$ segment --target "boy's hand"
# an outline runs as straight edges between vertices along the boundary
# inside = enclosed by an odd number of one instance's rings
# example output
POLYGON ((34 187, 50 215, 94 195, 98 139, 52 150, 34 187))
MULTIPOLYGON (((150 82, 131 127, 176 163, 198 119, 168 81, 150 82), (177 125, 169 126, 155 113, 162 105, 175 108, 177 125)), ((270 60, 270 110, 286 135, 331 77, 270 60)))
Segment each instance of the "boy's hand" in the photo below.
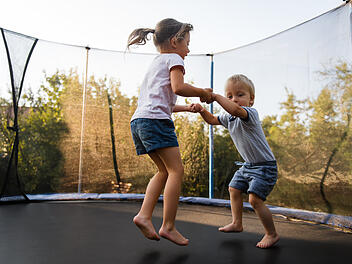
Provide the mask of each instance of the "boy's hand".
POLYGON ((196 104, 192 103, 190 106, 191 108, 191 112, 196 113, 198 113, 203 110, 203 107, 199 104, 198 103, 196 104))
POLYGON ((207 89, 203 89, 204 91, 202 96, 200 96, 200 101, 202 102, 206 102, 208 104, 213 102, 214 100, 212 98, 212 91, 214 91, 210 88, 205 88, 207 89))
POLYGON ((195 109, 195 105, 193 102, 192 104, 185 106, 187 107, 187 111, 190 112, 195 113, 196 112, 195 109))

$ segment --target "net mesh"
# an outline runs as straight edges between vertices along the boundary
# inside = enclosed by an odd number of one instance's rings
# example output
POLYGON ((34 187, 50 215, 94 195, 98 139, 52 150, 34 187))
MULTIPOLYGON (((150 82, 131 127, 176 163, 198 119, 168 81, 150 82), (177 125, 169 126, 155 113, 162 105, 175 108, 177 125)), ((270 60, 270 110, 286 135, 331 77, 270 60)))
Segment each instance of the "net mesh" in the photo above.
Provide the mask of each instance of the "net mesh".
MULTIPOLYGON (((274 190, 268 198, 270 204, 290 207, 352 215, 352 142, 350 118, 351 113, 352 83, 351 71, 352 67, 351 6, 346 4, 307 22, 258 42, 231 50, 213 54, 214 64, 214 91, 222 95, 226 79, 234 73, 246 74, 256 85, 255 107, 258 111, 269 143, 279 163, 279 179, 274 190)), ((148 157, 136 155, 130 132, 129 121, 136 107, 138 92, 146 71, 156 54, 143 54, 105 50, 67 45, 39 40, 29 62, 24 82, 19 111, 20 140, 19 157, 19 175, 26 194, 47 193, 89 192, 104 193, 121 192, 142 193, 156 169, 148 157)), ((178 113, 173 116, 185 169, 182 196, 208 196, 209 154, 208 127, 197 115, 178 113)), ((227 132, 219 127, 214 127, 214 183, 215 197, 228 199, 227 186, 237 168, 233 162, 241 159, 227 132)), ((1 105, 0 170, 2 179, 13 140, 6 127, 14 118, 8 109, 11 105, 10 82, 6 53, 3 42, 0 46, 0 99, 1 105)), ((186 81, 205 88, 210 86, 210 55, 189 55, 185 61, 186 81)), ((11 53, 15 76, 22 76, 29 47, 34 38, 11 32, 6 37, 11 53)), ((178 97, 178 104, 200 102, 198 98, 186 98, 178 97)), ((222 111, 219 105, 214 104, 216 114, 222 111)))

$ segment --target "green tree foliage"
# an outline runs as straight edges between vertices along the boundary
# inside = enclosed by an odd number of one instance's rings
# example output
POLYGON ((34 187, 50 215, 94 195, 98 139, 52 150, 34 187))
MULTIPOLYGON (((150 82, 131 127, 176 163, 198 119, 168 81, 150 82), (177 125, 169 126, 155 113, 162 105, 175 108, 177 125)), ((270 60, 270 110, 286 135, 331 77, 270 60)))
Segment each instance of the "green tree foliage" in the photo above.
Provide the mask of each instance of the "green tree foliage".
POLYGON ((292 93, 288 93, 287 99, 282 105, 282 113, 280 117, 274 116, 266 117, 263 121, 264 130, 269 142, 278 161, 280 174, 280 179, 269 201, 279 204, 313 210, 318 210, 348 214, 352 214, 352 202, 350 198, 352 193, 352 179, 351 175, 352 157, 351 116, 352 88, 352 66, 345 63, 340 63, 332 68, 319 73, 329 81, 328 85, 322 89, 318 97, 314 99, 298 100, 292 93))
POLYGON ((332 69, 328 69, 321 73, 324 77, 329 78, 330 82, 317 99, 311 103, 315 110, 312 116, 312 124, 311 128, 312 140, 319 143, 319 136, 324 139, 325 143, 319 145, 324 148, 326 155, 325 160, 327 161, 331 155, 335 148, 336 150, 335 160, 331 165, 332 169, 351 174, 352 172, 352 164, 351 160, 352 148, 351 122, 352 108, 352 65, 342 62, 340 62, 337 66, 332 69))
POLYGON ((7 162, 8 156, 10 153, 12 142, 11 131, 7 130, 7 125, 10 119, 11 106, 5 99, 1 98, 0 99, 0 175, 5 175, 7 167, 7 162))
MULTIPOLYGON (((176 131, 180 146, 181 155, 185 168, 185 174, 183 184, 183 196, 195 196, 208 197, 209 187, 209 152, 208 125, 199 115, 189 114, 176 114, 174 117, 176 131)), ((228 185, 236 169, 235 161, 242 160, 234 144, 228 131, 214 125, 214 169, 213 173, 214 181, 214 196, 218 198, 228 198, 228 185)))
POLYGON ((237 150, 227 129, 222 132, 214 132, 214 185, 215 197, 222 198, 229 198, 228 193, 228 185, 232 178, 235 172, 239 167, 235 165, 235 161, 243 161, 237 150))
MULTIPOLYGON (((45 76, 45 83, 37 90, 35 94, 30 91, 21 98, 23 105, 20 109, 20 152, 19 173, 27 193, 70 192, 77 192, 79 162, 80 158, 80 140, 82 123, 82 96, 83 86, 77 73, 71 70, 69 73, 57 72, 49 76, 45 76)), ((119 82, 107 78, 96 80, 92 75, 87 83, 85 119, 83 143, 82 190, 86 192, 110 192, 115 191, 116 177, 112 156, 110 116, 109 107, 112 108, 112 112, 116 144, 117 162, 123 179, 127 182, 137 180, 133 190, 141 192, 141 183, 145 183, 146 178, 153 174, 154 169, 147 157, 137 157, 130 133, 129 121, 136 106, 136 98, 129 99, 119 91, 119 82), (138 174, 143 176, 143 181, 138 181, 138 174), (111 100, 110 107, 108 100, 108 92, 111 100)), ((8 154, 11 150, 12 136, 11 131, 6 128, 11 121, 11 104, 2 99, 1 103, 0 144, 2 169, 7 168, 8 154)))
POLYGON ((190 115, 176 114, 174 120, 177 135, 180 147, 181 155, 185 169, 185 174, 183 182, 183 196, 206 196, 208 191, 208 146, 209 146, 206 133, 205 132, 204 123, 199 116, 195 119, 188 116, 190 115))
POLYGON ((68 131, 64 121, 61 109, 61 101, 60 99, 62 92, 60 85, 60 80, 57 75, 52 76, 46 76, 46 85, 41 85, 39 92, 44 96, 36 98, 33 94, 29 93, 22 98, 28 106, 22 106, 19 114, 20 122, 19 166, 19 173, 26 193, 43 193, 56 192, 59 185, 60 179, 64 174, 63 167, 63 157, 59 147, 59 143, 68 131))
POLYGON ((291 173, 299 173, 303 170, 305 171, 309 166, 306 161, 307 156, 310 156, 309 147, 307 144, 307 130, 305 121, 307 120, 305 116, 307 113, 307 100, 298 100, 294 94, 288 92, 287 99, 285 102, 281 103, 281 108, 283 111, 279 119, 275 116, 268 116, 263 119, 263 128, 268 140, 268 142, 272 149, 281 168, 285 171, 291 173))
MULTIPOLYGON (((153 173, 153 167, 146 157, 137 158, 130 133, 129 122, 135 108, 136 101, 135 97, 131 99, 121 94, 119 89, 120 83, 113 79, 97 79, 91 75, 87 83, 85 100, 86 104, 84 112, 84 123, 82 151, 82 192, 111 192, 116 191, 115 187, 117 182, 112 149, 111 132, 110 122, 112 121, 114 128, 115 143, 117 164, 119 169, 119 174, 123 182, 133 182, 133 191, 140 191, 145 181, 144 176, 153 173), (110 108, 111 107, 113 120, 110 120, 110 108), (138 180, 137 175, 142 175, 138 180), (109 105, 108 94, 110 98, 110 103, 109 105), (142 162, 136 160, 143 160, 142 162), (144 175, 140 172, 143 171, 144 175)), ((63 82, 63 88, 64 92, 62 96, 63 106, 63 110, 65 121, 70 131, 61 144, 61 148, 64 154, 65 160, 65 174, 60 191, 65 192, 73 192, 77 191, 79 171, 82 119, 83 87, 76 72, 69 75, 61 75, 63 82)))

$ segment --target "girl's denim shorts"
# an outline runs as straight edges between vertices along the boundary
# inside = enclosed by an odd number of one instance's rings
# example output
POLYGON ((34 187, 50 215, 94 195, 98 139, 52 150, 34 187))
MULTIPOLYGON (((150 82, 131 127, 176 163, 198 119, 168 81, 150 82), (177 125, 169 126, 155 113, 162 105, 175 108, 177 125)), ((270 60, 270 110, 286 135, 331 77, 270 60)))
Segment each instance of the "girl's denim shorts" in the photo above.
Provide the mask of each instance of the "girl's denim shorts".
POLYGON ((264 201, 266 200, 266 198, 270 193, 274 187, 277 180, 277 166, 276 161, 266 161, 268 162, 252 163, 241 163, 237 162, 235 163, 242 166, 236 172, 228 186, 235 188, 243 192, 248 193, 254 193, 264 201))
POLYGON ((154 119, 142 118, 138 118, 131 121, 131 131, 137 154, 140 155, 149 153, 157 149, 169 147, 179 147, 175 131, 175 127, 173 121, 169 119, 154 119))

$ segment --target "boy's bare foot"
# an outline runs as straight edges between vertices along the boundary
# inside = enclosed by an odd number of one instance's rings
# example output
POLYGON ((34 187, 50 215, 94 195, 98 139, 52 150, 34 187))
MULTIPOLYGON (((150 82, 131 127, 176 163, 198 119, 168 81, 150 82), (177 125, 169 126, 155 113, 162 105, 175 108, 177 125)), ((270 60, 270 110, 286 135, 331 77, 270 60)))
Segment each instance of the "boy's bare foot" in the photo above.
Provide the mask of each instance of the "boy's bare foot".
POLYGON ((238 225, 231 223, 222 227, 218 228, 219 231, 227 233, 233 232, 237 232, 238 233, 243 231, 243 227, 242 225, 238 225))
POLYGON ((136 225, 141 231, 146 238, 159 241, 160 239, 160 238, 156 232, 152 223, 151 220, 136 215, 133 219, 133 221, 136 225))
POLYGON ((189 240, 184 237, 174 228, 172 230, 168 230, 165 228, 161 227, 159 231, 159 235, 164 238, 169 240, 174 243, 181 246, 185 246, 188 245, 189 241, 189 240))
POLYGON ((258 242, 256 246, 263 249, 272 247, 273 246, 279 241, 279 236, 277 234, 273 235, 268 235, 266 234, 262 239, 260 242, 258 242))

